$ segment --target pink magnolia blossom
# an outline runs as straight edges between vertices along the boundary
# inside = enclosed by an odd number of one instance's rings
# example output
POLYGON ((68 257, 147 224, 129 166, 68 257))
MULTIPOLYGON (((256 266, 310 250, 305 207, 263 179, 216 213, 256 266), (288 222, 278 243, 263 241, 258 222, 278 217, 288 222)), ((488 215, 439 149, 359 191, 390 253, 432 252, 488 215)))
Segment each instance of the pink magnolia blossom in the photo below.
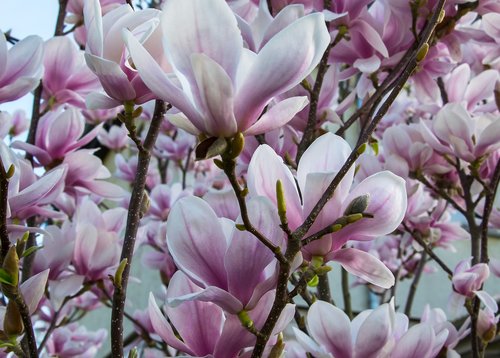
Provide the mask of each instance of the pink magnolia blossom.
POLYGON ((85 96, 92 92, 100 89, 100 85, 98 79, 89 69, 85 63, 84 58, 83 51, 77 49, 74 43, 66 36, 58 36, 49 40, 45 43, 44 62, 43 88, 44 90, 42 94, 45 101, 45 105, 50 107, 63 104, 69 104, 81 108, 85 108, 85 96))
POLYGON ((427 142, 434 150, 443 154, 447 154, 455 156, 468 162, 472 162, 479 158, 488 154, 500 148, 500 121, 492 114, 486 114, 479 117, 472 118, 467 110, 461 104, 451 103, 444 106, 437 114, 435 118, 432 122, 426 121, 422 121, 422 134, 427 142))
POLYGON ((363 311, 351 322, 348 317, 343 311, 332 305, 323 301, 317 301, 311 305, 307 315, 307 325, 310 338, 300 331, 294 328, 297 339, 304 349, 317 357, 333 357, 352 358, 389 356, 393 358, 409 358, 435 357, 439 352, 448 334, 447 330, 438 335, 430 324, 422 323, 408 329, 408 317, 400 313, 396 313, 392 302, 381 305, 377 309, 363 311))
MULTIPOLYGON (((140 36, 142 41, 146 41, 151 35, 152 39, 160 35, 153 35, 158 23, 159 10, 150 9, 134 12, 128 4, 122 5, 102 16, 99 0, 86 0, 84 8, 84 16, 87 33, 87 41, 85 59, 89 67, 98 77, 107 95, 95 92, 87 96, 87 104, 89 108, 96 109, 116 107, 126 102, 144 103, 152 99, 152 95, 128 61, 121 34, 122 30, 126 28, 140 36)), ((161 60, 162 56, 158 53, 162 47, 156 48, 156 41, 154 46, 148 47, 167 70, 171 67, 161 60)))
POLYGON ((11 114, 5 111, 0 111, 0 138, 5 138, 8 134, 12 137, 16 136, 22 133, 28 129, 29 125, 29 121, 24 110, 16 110, 11 114))
POLYGON ((91 358, 95 356, 102 345, 107 335, 106 329, 99 329, 94 332, 90 332, 83 326, 76 322, 61 327, 56 328, 49 338, 46 345, 46 350, 50 356, 57 356, 63 358, 79 357, 82 358, 91 358))
MULTIPOLYGON (((367 205, 364 212, 372 214, 374 218, 364 218, 305 246, 303 252, 307 257, 320 256, 328 260, 338 261, 350 272, 361 277, 370 282, 383 287, 390 287, 394 282, 394 277, 380 261, 367 253, 354 249, 341 247, 349 240, 369 240, 389 233, 395 230, 403 219, 407 204, 407 199, 404 180, 387 171, 377 173, 369 177, 351 189, 354 173, 354 167, 352 167, 339 185, 333 196, 322 211, 309 231, 309 235, 335 223, 343 214, 354 199, 368 194, 367 205)), ((277 205, 276 192, 276 183, 279 179, 283 185, 287 209, 287 217, 291 230, 296 229, 308 215, 346 160, 351 151, 349 145, 340 137, 327 133, 316 140, 305 152, 297 168, 297 182, 301 193, 306 193, 301 201, 294 177, 288 168, 269 146, 263 145, 256 150, 249 165, 247 180, 250 193, 255 196, 265 196, 277 205)))
POLYGON ((456 292, 464 296, 473 297, 475 292, 478 290, 480 290, 484 282, 489 276, 489 268, 487 264, 481 263, 475 265, 471 267, 470 263, 470 259, 466 259, 461 261, 454 270, 454 274, 452 280, 453 286, 456 292))
POLYGON ((124 194, 124 190, 117 185, 103 180, 112 176, 109 170, 105 167, 100 159, 93 154, 96 150, 81 149, 67 154, 64 159, 63 164, 66 164, 68 168, 65 183, 65 192, 71 196, 76 197, 80 195, 93 193, 105 198, 118 199, 123 198, 124 194))
MULTIPOLYGON (((237 357, 243 348, 252 347, 255 343, 255 337, 244 328, 239 320, 235 315, 225 314, 221 308, 211 302, 193 301, 184 302, 175 307, 165 306, 166 315, 170 321, 166 320, 151 293, 149 301, 149 317, 154 330, 167 344, 192 357, 237 357), (199 324, 193 325, 186 317, 196 319, 199 324), (179 334, 174 335, 173 326, 179 334)), ((200 292, 200 288, 192 282, 181 272, 177 272, 172 279, 167 290, 167 302, 173 298, 194 295, 200 292)), ((274 292, 270 290, 261 299, 258 307, 247 313, 257 329, 262 326, 271 308, 274 292)), ((273 336, 282 331, 293 317, 295 306, 289 303, 282 312, 272 333, 273 336)), ((272 337, 269 346, 273 344, 276 337, 272 337)))
POLYGON ((109 128, 109 132, 102 128, 97 137, 100 143, 106 147, 116 151, 119 151, 125 148, 130 142, 128 135, 128 131, 123 123, 121 126, 114 125, 109 128))
POLYGON ((124 36, 134 63, 147 86, 160 98, 169 102, 184 113, 171 119, 175 125, 193 134, 203 133, 217 137, 229 137, 239 132, 251 135, 262 133, 281 126, 290 120, 306 103, 305 97, 291 98, 277 103, 261 116, 263 109, 277 95, 297 85, 318 63, 330 40, 321 14, 312 14, 298 19, 272 37, 257 54, 244 49, 242 38, 233 13, 223 0, 171 0, 164 6, 161 22, 165 52, 174 69, 176 81, 167 75, 130 32, 125 32, 124 36), (209 11, 212 16, 204 16, 209 11))
MULTIPOLYGON (((484 106, 479 106, 478 103, 488 98, 492 97, 495 87, 499 77, 498 71, 494 70, 486 70, 472 77, 471 76, 472 74, 469 65, 465 63, 455 68, 451 73, 445 84, 445 89, 450 103, 463 103, 465 108, 469 111, 479 108, 480 111, 484 106)), ((493 111, 497 107, 493 105, 493 111)), ((493 104, 493 101, 489 102, 493 104)))
POLYGON ((37 36, 28 36, 8 50, 5 36, 2 31, 0 34, 0 103, 13 101, 23 96, 35 88, 38 84, 41 78, 43 69, 42 65, 43 53, 43 43, 41 38, 37 36))
POLYGON ((9 179, 8 194, 7 218, 24 220, 34 215, 41 215, 47 217, 60 217, 61 215, 46 207, 46 205, 54 203, 64 188, 64 180, 67 170, 67 166, 60 166, 49 171, 39 178, 37 177, 28 161, 20 158, 2 141, 0 141, 0 155, 2 159, 5 171, 7 171, 12 164, 14 168, 14 175, 9 179))
POLYGON ((110 209, 103 213, 92 200, 86 199, 78 208, 74 218, 75 249, 73 255, 73 263, 75 267, 76 273, 83 275, 90 281, 107 278, 107 274, 112 274, 113 269, 119 262, 120 249, 119 244, 119 235, 124 227, 126 215, 126 211, 121 208, 110 209))
POLYGON ((94 139, 102 126, 97 126, 88 133, 83 136, 85 128, 85 122, 78 110, 72 107, 66 109, 60 108, 48 113, 41 118, 38 125, 34 145, 19 141, 13 144, 14 148, 21 149, 34 156, 42 166, 50 167, 61 162, 67 154, 71 153, 84 146, 94 139))
MULTIPOLYGON (((226 219, 219 219, 207 203, 196 197, 187 197, 178 201, 171 211, 167 223, 167 242, 169 250, 178 268, 204 290, 182 297, 176 298, 173 302, 180 302, 193 299, 214 302, 228 312, 235 314, 243 310, 252 310, 265 293, 272 289, 276 282, 276 261, 271 251, 247 231, 240 231, 236 229, 233 222, 226 219), (245 259, 252 256, 251 262, 245 259)), ((269 202, 262 197, 248 202, 250 220, 272 242, 278 246, 283 245, 284 235, 280 228, 277 213, 269 202)))

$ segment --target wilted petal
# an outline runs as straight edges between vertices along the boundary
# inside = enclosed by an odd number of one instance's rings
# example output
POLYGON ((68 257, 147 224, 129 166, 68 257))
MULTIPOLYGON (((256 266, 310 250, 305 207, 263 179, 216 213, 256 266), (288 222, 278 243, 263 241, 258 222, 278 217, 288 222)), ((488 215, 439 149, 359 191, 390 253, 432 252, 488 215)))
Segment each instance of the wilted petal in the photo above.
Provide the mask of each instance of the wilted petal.
POLYGON ((334 251, 327 256, 327 259, 338 262, 350 273, 363 279, 375 285, 386 289, 392 287, 395 282, 394 274, 377 258, 363 251, 352 248, 347 248, 334 251))

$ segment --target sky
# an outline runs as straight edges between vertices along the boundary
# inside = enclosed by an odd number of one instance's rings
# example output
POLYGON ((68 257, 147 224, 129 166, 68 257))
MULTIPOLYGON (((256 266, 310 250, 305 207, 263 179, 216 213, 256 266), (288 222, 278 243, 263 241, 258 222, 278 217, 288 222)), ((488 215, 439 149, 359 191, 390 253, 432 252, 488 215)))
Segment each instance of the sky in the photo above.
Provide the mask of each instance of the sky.
MULTIPOLYGON (((0 30, 4 32, 11 30, 11 35, 17 38, 22 39, 29 35, 40 35, 45 41, 53 36, 58 9, 58 0, 0 0, 0 30)), ((32 101, 32 95, 28 94, 17 101, 1 104, 0 109, 10 112, 22 108, 29 114, 31 113, 32 101)))

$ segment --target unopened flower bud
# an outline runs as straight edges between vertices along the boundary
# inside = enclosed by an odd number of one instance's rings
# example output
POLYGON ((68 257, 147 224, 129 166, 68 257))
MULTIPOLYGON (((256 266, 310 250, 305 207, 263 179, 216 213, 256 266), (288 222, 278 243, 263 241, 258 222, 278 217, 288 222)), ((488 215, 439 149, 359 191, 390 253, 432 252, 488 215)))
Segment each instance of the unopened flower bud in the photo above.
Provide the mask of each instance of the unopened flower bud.
POLYGON ((232 159, 233 159, 237 158, 244 148, 245 144, 245 142, 244 135, 240 132, 233 137, 231 142, 230 145, 230 150, 229 154, 232 159))
POLYGON ((351 201, 351 202, 347 207, 344 212, 344 216, 347 216, 352 214, 363 213, 366 209, 368 206, 370 200, 370 196, 368 193, 357 197, 351 201))
POLYGON ((4 323, 3 325, 5 334, 10 337, 14 336, 18 336, 22 334, 24 330, 24 326, 22 320, 19 310, 14 300, 10 300, 7 305, 6 311, 4 319, 4 323))

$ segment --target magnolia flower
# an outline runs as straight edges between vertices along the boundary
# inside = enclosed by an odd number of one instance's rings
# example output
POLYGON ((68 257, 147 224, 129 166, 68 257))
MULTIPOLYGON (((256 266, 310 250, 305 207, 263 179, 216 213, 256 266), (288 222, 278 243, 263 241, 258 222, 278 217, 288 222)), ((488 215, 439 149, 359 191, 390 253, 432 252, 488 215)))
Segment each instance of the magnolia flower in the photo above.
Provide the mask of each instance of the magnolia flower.
MULTIPOLYGON (((152 35, 158 23, 159 10, 150 9, 134 12, 127 3, 102 16, 99 0, 86 0, 84 8, 84 18, 87 31, 87 43, 85 57, 88 66, 98 77, 107 95, 99 93, 92 93, 87 98, 87 106, 92 109, 117 107, 125 102, 130 101, 137 103, 143 103, 152 99, 152 94, 146 87, 137 73, 127 62, 127 58, 124 52, 124 45, 121 35, 122 29, 126 28, 141 37, 141 41, 146 41, 151 35, 152 39, 157 35, 152 35)), ((158 61, 161 62, 161 55, 155 52, 161 51, 153 46, 148 48, 158 57, 158 61)), ((164 68, 169 69, 168 65, 164 63, 164 68)))
POLYGON ((35 174, 29 162, 20 158, 2 141, 0 141, 0 153, 6 173, 12 164, 14 169, 13 176, 9 179, 8 194, 7 217, 13 219, 15 218, 23 220, 34 215, 41 215, 47 217, 60 217, 60 213, 57 213, 45 207, 46 205, 54 203, 64 188, 64 181, 67 170, 66 166, 59 166, 47 172, 39 178, 35 174))
POLYGON ((179 109, 185 115, 177 115, 171 119, 175 125, 193 134, 203 133, 215 137, 230 137, 239 132, 251 135, 262 133, 281 126, 287 122, 306 105, 306 97, 290 98, 277 103, 261 116, 263 110, 275 96, 288 90, 298 84, 318 63, 330 39, 324 23, 323 15, 316 13, 298 19, 273 36, 257 54, 245 49, 235 16, 224 0, 169 0, 164 7, 161 22, 164 49, 176 76, 176 81, 167 75, 133 35, 128 30, 123 33, 133 61, 143 81, 156 95, 179 109))
POLYGON ((21 149, 34 156, 41 165, 49 167, 60 162, 67 155, 86 145, 96 137, 102 125, 97 126, 89 132, 83 136, 85 129, 85 121, 78 111, 73 106, 66 109, 60 108, 48 113, 40 119, 35 137, 35 141, 34 145, 20 141, 13 143, 14 148, 21 149))
MULTIPOLYGON (((237 357, 242 348, 253 347, 256 338, 242 326, 241 322, 235 315, 225 314, 222 309, 213 303, 209 302, 192 301, 184 302, 175 307, 165 305, 165 311, 169 321, 164 317, 152 294, 150 294, 148 311, 150 320, 155 332, 170 346, 193 357, 237 357), (192 325, 193 319, 199 323, 192 325), (173 328, 177 331, 175 335, 173 328)), ((188 279, 184 273, 178 271, 171 279, 167 293, 167 301, 173 298, 198 294, 202 289, 188 279)), ((257 329, 261 328, 271 308, 275 294, 271 290, 260 299, 258 307, 247 313, 257 329)), ((295 305, 288 303, 280 316, 271 336, 272 337, 268 345, 271 346, 275 340, 273 336, 282 331, 291 320, 295 311, 295 305)))
POLYGON ((42 75, 43 42, 41 38, 37 36, 28 36, 8 50, 5 35, 0 30, 0 104, 18 99, 26 94, 37 86, 42 75))
POLYGON ((469 113, 462 104, 454 103, 449 103, 442 108, 437 114, 432 122, 428 121, 422 121, 422 134, 427 143, 437 152, 455 156, 468 162, 472 162, 481 157, 487 155, 500 148, 500 120, 498 120, 497 115, 489 114, 484 114, 483 116, 472 118, 469 113))
POLYGON ((77 274, 84 275, 88 281, 106 278, 108 274, 112 273, 113 269, 119 262, 120 253, 119 236, 125 224, 126 210, 122 208, 110 209, 103 213, 90 199, 86 199, 78 208, 74 218, 74 224, 73 229, 75 237, 75 249, 73 255, 73 263, 77 274))
POLYGON ((449 332, 445 330, 438 335, 430 324, 422 323, 415 325, 408 330, 408 318, 403 314, 395 312, 393 302, 384 304, 373 310, 367 310, 362 312, 351 322, 348 317, 343 311, 332 305, 323 301, 317 301, 311 305, 307 315, 307 325, 310 338, 298 329, 294 328, 295 335, 306 351, 319 358, 335 357, 344 358, 384 357, 399 358, 425 358, 435 357, 439 352, 449 332))
MULTIPOLYGON (((396 229, 403 219, 407 204, 405 180, 387 171, 382 171, 370 176, 351 189, 354 173, 353 166, 340 183, 333 196, 322 210, 308 234, 312 234, 333 224, 344 215, 354 200, 364 200, 365 207, 361 210, 374 218, 363 217, 358 221, 345 226, 341 230, 313 242, 304 247, 303 252, 309 260, 313 256, 323 256, 327 261, 332 260, 340 262, 348 271, 372 283, 387 288, 393 286, 394 278, 391 272, 377 259, 369 254, 356 249, 342 248, 348 240, 369 240, 390 233, 396 229)), ((281 158, 268 145, 261 145, 255 152, 249 165, 247 177, 249 192, 254 196, 264 196, 270 199, 277 207, 276 184, 278 180, 282 181, 289 225, 292 230, 296 229, 309 214, 352 151, 347 142, 338 136, 328 133, 319 138, 307 149, 298 165, 297 172, 297 183, 301 193, 308 193, 301 198, 294 177, 281 158)))
MULTIPOLYGON (((167 245, 178 268, 204 290, 182 297, 177 298, 171 302, 176 303, 193 299, 213 302, 234 315, 243 310, 252 310, 264 294, 273 288, 276 283, 276 263, 273 253, 249 232, 237 230, 231 220, 219 219, 207 203, 199 198, 192 196, 179 200, 171 210, 167 223, 167 245)), ((248 210, 251 222, 276 246, 281 246, 284 240, 276 212, 270 203, 264 198, 257 198, 248 202, 248 210)))
POLYGON ((97 78, 89 69, 85 63, 84 58, 83 51, 77 49, 74 43, 67 36, 57 36, 45 42, 44 62, 43 91, 42 95, 50 109, 53 105, 70 104, 81 108, 85 108, 85 96, 91 92, 100 89, 99 82, 97 78))

